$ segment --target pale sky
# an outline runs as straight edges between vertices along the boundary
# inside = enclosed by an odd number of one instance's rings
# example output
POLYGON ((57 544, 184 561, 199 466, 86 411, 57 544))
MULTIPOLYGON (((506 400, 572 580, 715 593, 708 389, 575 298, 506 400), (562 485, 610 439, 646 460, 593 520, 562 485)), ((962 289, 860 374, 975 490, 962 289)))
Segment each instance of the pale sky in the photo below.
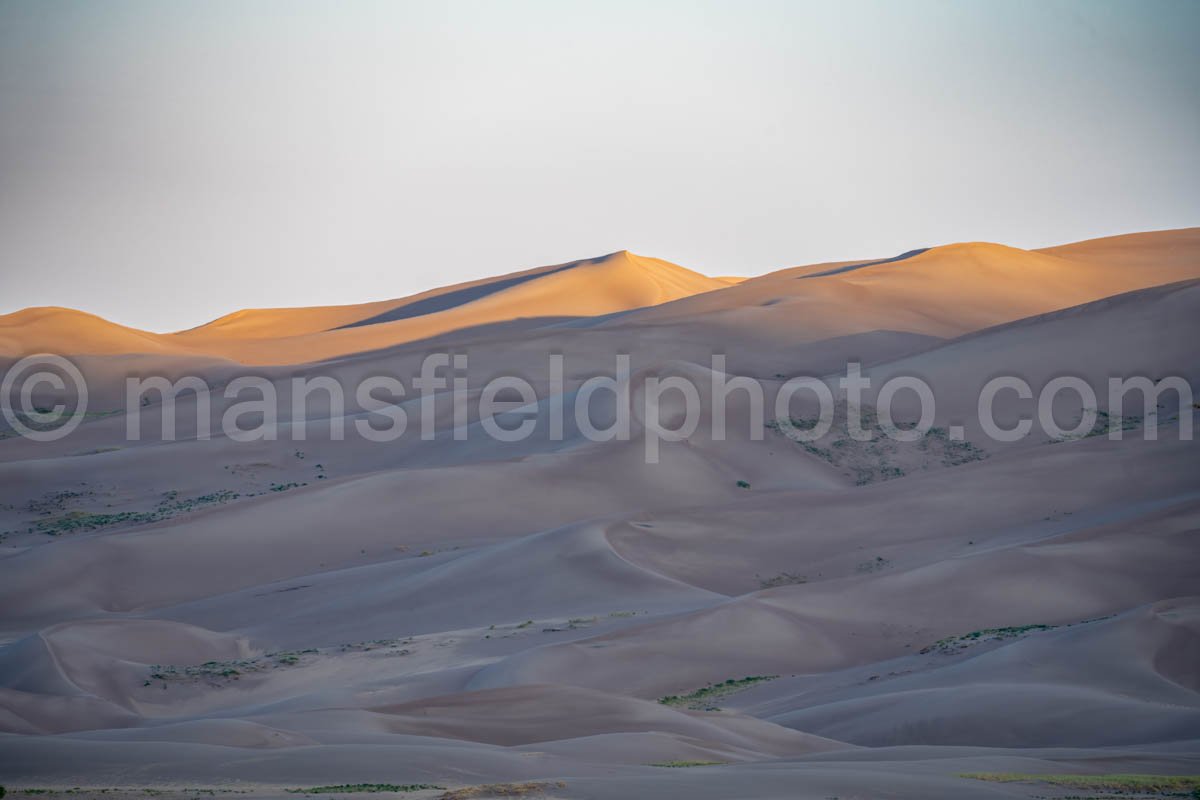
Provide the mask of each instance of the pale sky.
POLYGON ((125 324, 162 331, 191 327, 238 308, 359 302, 401 296, 440 285, 629 248, 713 275, 753 274, 815 261, 889 256, 918 247, 971 239, 1034 247, 1123 232, 1200 225, 1200 2, 919 2, 596 2, 204 2, 0 0, 0 314, 35 304, 77 307, 125 324))

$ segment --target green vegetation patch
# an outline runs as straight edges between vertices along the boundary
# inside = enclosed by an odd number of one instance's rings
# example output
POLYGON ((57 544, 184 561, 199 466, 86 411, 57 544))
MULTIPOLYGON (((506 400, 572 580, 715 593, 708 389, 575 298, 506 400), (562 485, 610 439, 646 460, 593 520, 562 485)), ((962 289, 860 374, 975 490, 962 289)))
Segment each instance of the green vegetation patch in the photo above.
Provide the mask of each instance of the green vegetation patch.
POLYGON ((731 695, 749 688, 757 684, 777 679, 778 675, 768 676, 748 676, 741 679, 729 679, 723 682, 711 684, 684 695, 671 695, 660 698, 659 703, 674 707, 682 707, 691 710, 716 711, 720 710, 712 701, 731 695))
POLYGON ((932 427, 918 443, 919 450, 935 452, 943 466, 951 467, 982 460, 987 457, 987 452, 968 441, 951 439, 946 428, 932 427))
MULTIPOLYGON (((214 797, 219 794, 247 794, 251 791, 247 789, 203 788, 162 789, 157 788, 135 787, 128 788, 118 787, 73 787, 64 789, 31 788, 19 789, 12 789, 12 793, 30 796, 77 796, 112 795, 118 798, 133 796, 150 796, 155 797, 181 795, 193 798, 197 795, 206 795, 214 797)), ((5 795, 0 792, 0 798, 5 795)))
POLYGON ((38 532, 53 536, 95 530, 122 524, 141 524, 155 521, 159 518, 152 512, 137 512, 97 513, 78 511, 71 511, 59 516, 35 521, 33 527, 38 532))
POLYGON ((728 762, 708 761, 692 761, 682 760, 680 761, 672 761, 652 763, 647 766, 671 768, 683 768, 700 767, 722 765, 728 762))
POLYGON ((496 797, 520 797, 543 794, 548 790, 554 788, 563 789, 567 785, 563 781, 551 782, 537 781, 539 782, 485 784, 450 790, 439 796, 437 800, 469 800, 473 798, 496 797))
MULTIPOLYGON (((857 415, 866 441, 851 434, 848 408, 844 402, 835 407, 829 431, 815 441, 806 441, 800 436, 816 430, 820 422, 817 418, 794 417, 786 421, 772 420, 763 423, 765 427, 791 440, 811 455, 831 464, 860 486, 903 477, 911 472, 939 466, 954 467, 985 459, 987 452, 968 441, 952 438, 947 428, 931 427, 912 442, 901 442, 886 435, 874 409, 868 406, 859 406, 857 415)), ((896 425, 903 430, 911 430, 911 426, 896 425)))
POLYGON ((919 653, 924 654, 935 652, 950 654, 963 650, 979 642, 990 641, 1000 641, 1018 638, 1029 633, 1052 630, 1060 626, 1041 624, 1025 625, 983 629, 957 636, 946 637, 920 650, 919 653))
MULTIPOLYGON (((372 657, 410 656, 415 639, 411 637, 385 638, 362 642, 349 643, 331 647, 278 651, 242 659, 223 661, 210 661, 194 665, 152 665, 142 685, 148 687, 159 681, 165 690, 169 684, 205 684, 220 688, 228 685, 244 676, 268 672, 274 670, 309 665, 318 658, 341 653, 372 653, 372 657)), ((306 587, 300 586, 279 590, 286 591, 306 587)))
MULTIPOLYGON (((179 499, 177 490, 166 492, 152 511, 128 511, 108 513, 96 513, 77 510, 35 521, 32 530, 54 536, 70 533, 90 531, 125 524, 144 524, 168 520, 178 515, 211 506, 222 505, 242 497, 241 493, 223 490, 187 499, 179 499)), ((77 493, 59 493, 48 497, 42 504, 53 503, 59 504, 85 496, 77 493)))
POLYGON ((404 637, 402 638, 382 638, 361 642, 342 644, 338 649, 342 652, 369 652, 379 650, 384 650, 393 655, 408 655, 412 651, 404 649, 404 645, 411 645, 414 641, 412 637, 404 637))
POLYGON ((781 572, 776 575, 769 578, 762 578, 756 575, 759 579, 760 588, 765 589, 788 585, 797 585, 807 583, 807 576, 797 573, 781 572))
POLYGON ((876 556, 873 560, 861 562, 856 566, 856 572, 862 574, 866 574, 880 571, 886 569, 891 565, 891 561, 881 556, 876 556))
POLYGON ((1105 616, 1057 625, 1051 624, 1033 624, 983 629, 957 636, 946 637, 920 650, 921 655, 936 652, 949 655, 962 651, 978 643, 1016 639, 1028 634, 1062 628, 1070 628, 1081 625, 1086 625, 1111 619, 1114 615, 1105 616))
POLYGON ((1200 775, 1181 775, 1116 774, 1098 775, 1052 774, 1047 775, 1016 773, 985 772, 981 773, 961 773, 959 777, 992 782, 1033 782, 1071 788, 1125 792, 1134 791, 1143 792, 1174 793, 1191 792, 1194 797, 1200 797, 1200 775))
MULTIPOLYGON (((165 492, 154 508, 148 511, 95 512, 75 510, 34 521, 29 531, 55 536, 71 533, 92 531, 122 525, 147 524, 169 520, 177 516, 210 507, 219 506, 241 499, 268 493, 277 493, 303 487, 307 483, 273 483, 266 491, 255 493, 244 493, 231 490, 221 490, 191 498, 180 499, 177 489, 165 492)), ((46 514, 52 509, 60 511, 67 502, 75 502, 94 493, 60 492, 47 497, 36 504, 30 503, 29 509, 46 514)))
POLYGON ((196 665, 154 665, 150 667, 149 677, 142 685, 149 686, 154 681, 160 681, 165 689, 167 683, 190 683, 205 682, 220 685, 239 679, 243 675, 258 673, 280 668, 295 666, 301 663, 303 656, 319 654, 318 650, 313 648, 303 650, 275 652, 261 657, 224 661, 211 661, 196 665))
MULTIPOLYGON (((1120 415, 1114 416, 1105 411, 1088 408, 1088 412, 1095 412, 1096 418, 1091 429, 1085 432, 1072 434, 1060 437, 1051 438, 1050 443, 1058 443, 1069 442, 1092 437, 1107 435, 1111 432, 1118 430, 1126 431, 1136 429, 1142 426, 1144 421, 1143 416, 1133 415, 1120 415)), ((1075 421, 1076 425, 1082 421, 1082 415, 1077 415, 1075 421)))
POLYGON ((332 794, 355 793, 404 793, 428 790, 445 790, 445 787, 429 784, 400 784, 378 783, 359 783, 311 787, 307 788, 287 789, 288 793, 303 794, 332 794))

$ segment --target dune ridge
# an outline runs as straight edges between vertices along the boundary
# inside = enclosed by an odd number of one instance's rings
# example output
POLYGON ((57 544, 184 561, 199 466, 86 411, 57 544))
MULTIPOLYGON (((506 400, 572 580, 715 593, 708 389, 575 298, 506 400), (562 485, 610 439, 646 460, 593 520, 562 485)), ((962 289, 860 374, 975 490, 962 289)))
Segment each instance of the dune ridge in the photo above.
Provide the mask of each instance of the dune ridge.
POLYGON ((72 355, 159 353, 218 357, 249 364, 283 364, 307 362, 385 347, 473 326, 541 317, 594 316, 648 306, 724 287, 728 284, 661 260, 621 251, 604 256, 433 290, 406 298, 355 305, 286 309, 248 309, 230 314, 199 327, 173 334, 156 334, 116 325, 95 316, 67 309, 31 309, 0 317, 0 354, 17 358, 41 351, 72 355), (424 304, 430 310, 408 316, 397 313, 424 304), (450 297, 444 307, 435 301, 450 297))
MULTIPOLYGON (((881 795, 912 800, 1055 797, 1046 785, 971 781, 963 772, 1200 774, 1200 447, 1180 435, 1200 410, 1169 395, 1120 416, 1121 439, 1097 433, 994 442, 972 420, 980 387, 997 374, 1017 374, 1036 388, 1062 374, 1102 387, 1112 375, 1178 376, 1200 385, 1200 228, 1114 237, 1031 251, 987 243, 949 244, 889 257, 790 268, 743 280, 719 279, 624 251, 367 304, 237 312, 186 332, 152 335, 68 309, 28 309, 0 318, 0 357, 48 350, 74 355, 88 378, 96 413, 60 442, 0 436, 0 776, 12 787, 136 786, 229 788, 278 799, 301 787, 378 782, 447 786, 536 781, 546 797, 825 798, 881 795), (646 461, 644 410, 634 414, 629 441, 591 441, 570 417, 559 440, 540 434, 507 444, 481 436, 478 415, 468 415, 459 439, 449 392, 435 396, 435 436, 381 443, 335 437, 319 423, 304 441, 197 436, 194 396, 180 398, 177 440, 127 439, 122 384, 128 374, 196 372, 217 388, 251 367, 281 388, 296 374, 328 375, 348 384, 377 373, 414 374, 429 350, 469 352, 471 379, 520 374, 540 391, 528 414, 545 430, 552 400, 575 398, 587 377, 610 374, 615 352, 630 352, 634 375, 689 378, 705 402, 697 431, 646 461), (848 359, 861 360, 874 386, 862 398, 869 410, 886 378, 919 375, 935 389, 937 430, 962 425, 962 444, 934 435, 909 444, 857 443, 838 431, 807 447, 755 417, 746 392, 728 397, 725 438, 711 434, 713 352, 728 355, 727 374, 756 377, 769 405, 791 375, 817 375, 833 386, 848 359), (546 354, 564 352, 568 371, 554 399, 546 354), (1152 414, 1158 438, 1142 435, 1152 414)), ((320 402, 280 424, 358 420, 363 409, 320 402)), ((998 419, 1028 414, 1034 403, 1010 393, 996 399, 998 419)), ((165 411, 153 401, 139 410, 153 430, 165 411)), ((596 425, 615 415, 611 398, 594 408, 596 425)), ((897 398, 897 418, 916 418, 912 399, 897 398)), ((675 419, 684 413, 675 397, 661 405, 675 419)), ((216 414, 233 402, 213 391, 216 414)), ((1057 403, 1064 421, 1080 409, 1057 403)))

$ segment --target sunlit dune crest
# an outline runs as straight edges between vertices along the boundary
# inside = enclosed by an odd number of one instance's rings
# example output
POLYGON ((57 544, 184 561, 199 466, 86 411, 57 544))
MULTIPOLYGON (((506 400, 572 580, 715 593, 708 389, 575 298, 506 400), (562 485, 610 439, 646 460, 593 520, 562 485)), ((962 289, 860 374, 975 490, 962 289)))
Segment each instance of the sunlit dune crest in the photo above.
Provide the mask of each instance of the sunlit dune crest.
POLYGON ((95 316, 63 309, 27 310, 0 318, 0 354, 19 356, 39 351, 72 354, 108 354, 159 352, 223 357, 250 364, 305 362, 385 347, 475 326, 523 319, 589 317, 651 306, 728 286, 724 280, 710 278, 665 261, 621 251, 607 255, 438 289, 405 298, 357 305, 285 309, 255 309, 236 312, 203 326, 174 334, 155 334, 115 325, 95 316))
POLYGON ((83 312, 54 308, 27 309, 0 318, 0 354, 17 357, 39 352, 81 355, 164 353, 223 358, 247 364, 303 363, 373 350, 497 323, 550 321, 599 317, 625 311, 618 324, 659 325, 703 318, 706 323, 797 336, 804 341, 881 329, 941 337, 952 336, 1122 292, 1200 276, 1194 253, 1200 241, 1200 227, 1113 237, 1032 251, 987 243, 961 243, 916 250, 899 257, 795 267, 752 278, 711 278, 672 263, 626 251, 441 288, 404 298, 355 305, 240 310, 202 326, 173 334, 157 334, 121 326, 83 312))

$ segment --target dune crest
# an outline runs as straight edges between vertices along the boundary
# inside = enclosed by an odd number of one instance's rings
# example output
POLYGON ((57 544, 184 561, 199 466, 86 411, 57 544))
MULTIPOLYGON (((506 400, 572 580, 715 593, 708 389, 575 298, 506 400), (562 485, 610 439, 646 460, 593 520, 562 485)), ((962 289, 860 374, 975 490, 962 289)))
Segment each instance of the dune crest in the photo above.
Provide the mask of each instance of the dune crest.
POLYGON ((234 312, 202 326, 172 334, 157 334, 116 325, 93 315, 64 309, 31 309, 0 317, 0 355, 19 357, 37 352, 53 352, 66 355, 112 355, 136 353, 170 353, 224 358, 248 364, 283 364, 302 363, 373 350, 483 325, 547 318, 588 317, 632 310, 727 287, 727 281, 711 278, 663 260, 623 252, 437 289, 406 298, 355 305, 286 309, 250 309, 234 312))
POLYGON ((711 278, 669 262, 625 251, 440 288, 403 298, 351 305, 240 310, 193 329, 171 334, 157 334, 121 326, 84 312, 55 308, 28 309, 0 317, 0 356, 19 357, 42 351, 70 355, 117 355, 149 353, 201 356, 257 365, 305 363, 390 347, 446 334, 505 324, 510 331, 576 319, 591 325, 680 325, 696 320, 718 328, 806 341, 885 330, 945 338, 1151 286, 1200 277, 1200 228, 1111 237, 1032 251, 984 242, 958 243, 914 250, 895 257, 790 268, 754 278, 711 278))

